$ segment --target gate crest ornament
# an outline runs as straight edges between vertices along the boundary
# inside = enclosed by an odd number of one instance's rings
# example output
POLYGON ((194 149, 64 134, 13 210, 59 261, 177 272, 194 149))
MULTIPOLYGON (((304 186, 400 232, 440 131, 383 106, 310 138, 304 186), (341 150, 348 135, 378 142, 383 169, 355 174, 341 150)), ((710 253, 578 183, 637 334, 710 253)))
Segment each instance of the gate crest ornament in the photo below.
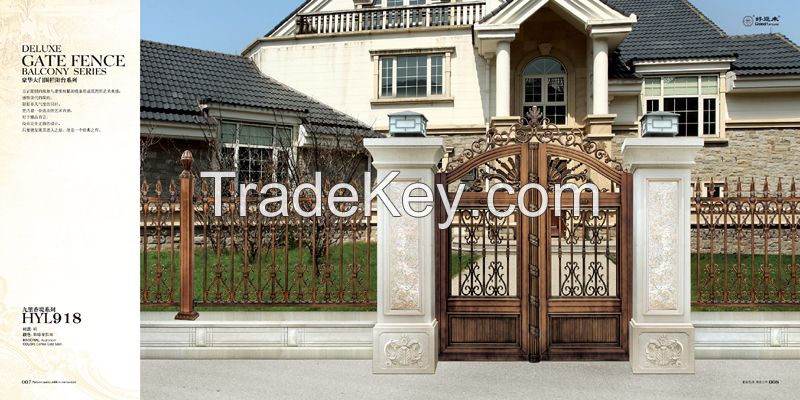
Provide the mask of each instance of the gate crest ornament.
POLYGON ((528 113, 506 131, 501 131, 493 127, 489 129, 484 137, 475 141, 452 160, 448 164, 444 172, 450 172, 477 156, 493 149, 509 145, 528 143, 534 141, 540 143, 551 143, 570 148, 576 148, 584 153, 605 163, 618 172, 624 172, 624 168, 620 162, 611 157, 609 153, 596 142, 587 138, 581 129, 573 128, 567 131, 563 131, 557 126, 544 117, 538 107, 533 107, 528 113))

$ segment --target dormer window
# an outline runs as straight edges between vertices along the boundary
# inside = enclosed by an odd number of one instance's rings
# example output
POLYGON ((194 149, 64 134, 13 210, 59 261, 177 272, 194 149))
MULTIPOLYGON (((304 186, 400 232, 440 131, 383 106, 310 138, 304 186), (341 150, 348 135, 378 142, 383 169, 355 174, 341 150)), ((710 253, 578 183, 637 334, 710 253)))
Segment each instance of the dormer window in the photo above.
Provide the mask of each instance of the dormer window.
POLYGON ((674 112, 679 115, 679 136, 710 136, 719 134, 719 76, 678 76, 648 77, 644 79, 643 104, 645 113, 660 111, 674 112))

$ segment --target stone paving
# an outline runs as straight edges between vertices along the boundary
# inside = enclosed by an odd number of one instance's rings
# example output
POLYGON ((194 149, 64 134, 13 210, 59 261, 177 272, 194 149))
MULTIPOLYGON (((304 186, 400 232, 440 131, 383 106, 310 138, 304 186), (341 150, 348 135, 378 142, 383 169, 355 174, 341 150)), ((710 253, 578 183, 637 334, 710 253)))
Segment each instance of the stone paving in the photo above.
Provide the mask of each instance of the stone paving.
POLYGON ((593 399, 700 399, 704 400, 763 399, 777 400, 798 398, 800 391, 800 360, 778 361, 743 360, 698 360, 696 375, 632 375, 628 362, 556 362, 533 364, 519 362, 485 363, 449 362, 439 364, 436 375, 371 375, 371 361, 227 360, 199 360, 193 361, 143 360, 141 364, 141 399, 317 399, 406 399, 505 399, 593 399))

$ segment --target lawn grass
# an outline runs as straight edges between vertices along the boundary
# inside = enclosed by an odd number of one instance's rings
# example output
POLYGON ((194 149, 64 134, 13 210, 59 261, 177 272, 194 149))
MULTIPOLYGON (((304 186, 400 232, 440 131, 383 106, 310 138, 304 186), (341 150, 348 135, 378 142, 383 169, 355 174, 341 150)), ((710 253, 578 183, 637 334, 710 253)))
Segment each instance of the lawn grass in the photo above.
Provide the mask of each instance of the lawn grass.
MULTIPOLYGON (((770 293, 764 294, 763 273, 759 272, 759 267, 767 262, 769 266, 769 275, 772 282, 778 282, 778 273, 780 265, 782 285, 785 299, 792 293, 799 295, 800 281, 797 286, 789 286, 788 281, 792 263, 791 256, 770 255, 766 257, 762 255, 742 255, 740 259, 734 254, 713 254, 713 265, 717 265, 717 281, 714 285, 715 291, 721 292, 724 284, 725 276, 725 265, 727 261, 727 275, 729 291, 739 292, 737 285, 736 265, 741 264, 744 277, 746 281, 741 285, 741 292, 748 296, 752 289, 750 283, 752 266, 755 265, 755 287, 757 301, 778 302, 775 284, 769 285, 770 293)), ((732 306, 730 305, 696 306, 691 307, 693 311, 800 311, 800 305, 777 305, 732 306)), ((707 276, 712 260, 712 254, 701 254, 699 261, 704 275, 700 282, 705 285, 704 290, 703 301, 707 303, 712 302, 707 276)), ((692 254, 691 258, 692 274, 691 285, 693 302, 697 301, 698 283, 698 259, 697 254, 692 254)), ((716 295, 716 301, 722 301, 721 294, 716 295)))
MULTIPOLYGON (((331 246, 328 258, 333 266, 329 278, 323 279, 324 273, 317 275, 311 274, 312 267, 310 250, 293 248, 288 251, 275 251, 275 280, 270 279, 273 265, 272 254, 267 252, 261 259, 261 287, 267 297, 271 292, 276 294, 276 302, 282 302, 288 276, 289 288, 289 298, 293 305, 241 305, 197 306, 198 311, 374 311, 376 307, 346 304, 350 302, 366 302, 364 292, 369 284, 369 302, 374 304, 376 300, 377 276, 377 244, 371 243, 369 250, 369 283, 364 267, 367 263, 367 243, 355 243, 355 260, 358 268, 355 298, 353 294, 352 269, 354 256, 352 243, 345 243, 341 258, 341 264, 344 268, 340 269, 340 246, 331 246), (299 278, 295 266, 300 264, 301 254, 304 274, 302 281, 306 302, 311 291, 312 275, 317 288, 317 299, 325 299, 330 305, 305 306, 295 293, 299 278), (330 290, 324 290, 326 281, 330 290), (339 291, 339 281, 344 289, 339 291)), ((207 260, 203 250, 198 248, 195 253, 194 298, 202 304, 204 276, 209 287, 209 298, 212 303, 217 290, 215 276, 217 257, 216 253, 210 253, 207 260)), ((235 297, 237 302, 245 302, 245 294, 249 295, 249 302, 254 302, 258 286, 257 263, 248 278, 244 279, 242 252, 236 252, 233 258, 233 281, 239 283, 235 297)), ((692 311, 800 311, 800 305, 757 305, 753 306, 706 305, 692 307, 692 311)), ((169 267, 173 267, 175 292, 173 300, 178 301, 179 271, 179 253, 176 248, 173 260, 168 251, 161 251, 161 263, 166 270, 162 275, 162 294, 166 297, 169 291, 169 267)), ((791 269, 791 257, 772 255, 767 259, 770 265, 770 278, 777 282, 778 276, 778 265, 782 265, 782 277, 785 297, 798 288, 787 286, 788 273, 791 269)), ((756 266, 756 293, 758 299, 764 299, 762 277, 758 271, 759 266, 764 264, 765 255, 742 255, 740 262, 743 267, 745 279, 750 280, 751 264, 756 266)), ((738 261, 736 255, 714 254, 713 263, 719 266, 717 290, 721 289, 724 278, 724 263, 727 258, 729 288, 733 288, 736 280, 735 269, 738 261)), ((221 277, 220 284, 222 298, 227 302, 228 291, 224 288, 230 280, 231 257, 229 253, 223 251, 220 264, 221 277)), ((151 250, 147 251, 148 283, 151 293, 155 294, 156 275, 154 266, 158 264, 158 252, 151 250)), ((455 277, 477 258, 462 257, 460 265, 457 253, 451 255, 451 277, 455 277)), ((697 298, 697 257, 694 253, 691 258, 692 272, 691 286, 693 303, 697 298)), ((141 307, 143 311, 176 311, 176 306, 141 307)), ((711 254, 701 254, 700 262, 704 271, 712 261, 711 254)), ((767 301, 778 301, 774 292, 767 295, 767 301)), ((703 297, 706 302, 712 302, 707 288, 703 297)), ((143 272, 143 251, 140 262, 140 277, 143 272)), ((743 287, 745 293, 749 293, 750 287, 748 282, 743 287)))
MULTIPOLYGON (((258 271, 258 259, 253 260, 246 279, 243 252, 234 252, 232 260, 230 252, 222 252, 218 262, 218 255, 210 250, 208 255, 198 246, 195 251, 194 288, 194 298, 199 303, 204 303, 204 278, 207 289, 206 298, 208 303, 222 302, 228 304, 212 305, 198 304, 197 311, 373 311, 377 308, 363 303, 376 303, 377 277, 377 246, 374 242, 368 247, 366 243, 356 242, 354 251, 353 242, 346 242, 341 246, 330 246, 326 264, 324 256, 318 263, 332 265, 327 270, 320 265, 318 274, 313 273, 312 253, 306 248, 276 249, 275 254, 265 250, 261 260, 261 279, 259 284, 258 271), (257 294, 260 287, 263 292, 262 303, 257 305, 230 304, 230 281, 235 282, 234 301, 238 303, 258 303, 257 294), (326 304, 302 305, 309 302, 312 291, 316 293, 317 302, 326 304), (353 281, 354 257, 357 271, 355 285, 353 281), (369 284, 369 300, 364 294, 369 284), (302 278, 297 270, 302 269, 302 278), (231 272, 231 265, 235 266, 231 272)), ((164 300, 157 303, 167 302, 170 286, 170 269, 173 273, 174 301, 178 302, 179 272, 180 257, 177 247, 174 255, 168 251, 149 250, 140 252, 140 286, 146 261, 149 299, 154 299, 159 292, 164 300), (159 257, 164 272, 160 275, 161 289, 157 289, 159 257)), ((462 265, 458 265, 458 259, 454 254, 452 258, 451 273, 454 277, 469 264, 469 258, 462 258, 462 265)), ((141 311, 174 311, 178 308, 173 305, 143 306, 141 311)))

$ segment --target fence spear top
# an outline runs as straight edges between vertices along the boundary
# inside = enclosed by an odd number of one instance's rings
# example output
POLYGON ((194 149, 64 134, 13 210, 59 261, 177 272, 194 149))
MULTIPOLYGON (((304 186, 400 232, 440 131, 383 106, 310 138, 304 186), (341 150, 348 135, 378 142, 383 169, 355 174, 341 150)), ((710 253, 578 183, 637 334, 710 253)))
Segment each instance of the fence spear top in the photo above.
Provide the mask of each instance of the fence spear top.
POLYGON ((737 192, 737 197, 741 197, 742 195, 742 186, 741 177, 738 177, 737 180, 737 184, 736 188, 737 192))
POLYGON ((695 194, 697 198, 701 197, 702 193, 702 187, 700 178, 698 177, 696 181, 695 188, 695 194))

